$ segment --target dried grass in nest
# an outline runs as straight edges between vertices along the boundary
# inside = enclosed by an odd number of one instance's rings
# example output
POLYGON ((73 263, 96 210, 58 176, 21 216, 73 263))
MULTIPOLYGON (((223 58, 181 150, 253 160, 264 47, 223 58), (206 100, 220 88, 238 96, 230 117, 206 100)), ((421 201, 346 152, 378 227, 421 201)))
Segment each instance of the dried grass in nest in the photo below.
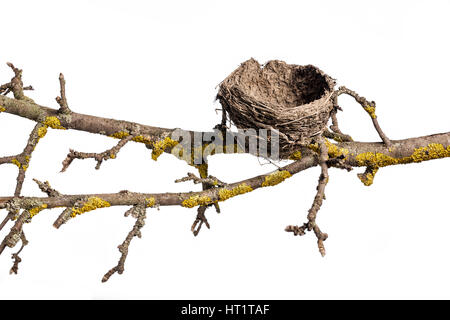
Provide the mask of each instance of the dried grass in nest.
POLYGON ((278 133, 280 137, 280 146, 279 150, 281 158, 286 158, 301 145, 309 143, 312 137, 322 133, 328 121, 333 105, 331 97, 335 84, 334 80, 319 69, 312 65, 301 66, 297 65, 291 65, 279 60, 272 60, 262 66, 253 58, 243 63, 221 83, 217 97, 225 111, 236 126, 241 129, 270 129, 278 133))

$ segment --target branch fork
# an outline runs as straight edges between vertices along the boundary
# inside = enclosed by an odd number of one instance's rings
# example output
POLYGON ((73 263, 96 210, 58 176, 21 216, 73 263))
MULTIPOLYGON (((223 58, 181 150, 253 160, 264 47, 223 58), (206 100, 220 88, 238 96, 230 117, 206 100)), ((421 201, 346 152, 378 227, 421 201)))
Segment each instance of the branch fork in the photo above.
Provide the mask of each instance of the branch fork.
MULTIPOLYGON (((197 207, 197 214, 190 230, 197 236, 202 226, 210 227, 205 214, 208 207, 215 206, 216 211, 221 212, 218 203, 263 187, 276 185, 295 174, 312 167, 319 165, 321 169, 316 195, 307 215, 307 221, 299 226, 287 226, 285 230, 299 236, 305 235, 307 230, 315 233, 320 254, 325 255, 324 241, 328 238, 327 234, 321 231, 317 223, 317 214, 325 199, 325 188, 328 182, 328 168, 333 167, 349 170, 355 167, 365 167, 366 171, 358 176, 364 184, 370 185, 378 168, 385 166, 418 162, 441 158, 450 157, 450 132, 422 137, 393 141, 389 140, 380 128, 375 114, 376 104, 341 86, 332 96, 334 108, 331 113, 332 126, 317 138, 317 145, 312 148, 301 146, 294 162, 279 168, 280 175, 276 175, 277 179, 273 179, 273 173, 257 176, 234 183, 227 184, 208 174, 207 158, 201 165, 193 165, 199 170, 199 177, 191 173, 175 182, 191 181, 195 184, 202 184, 202 191, 197 192, 144 194, 125 191, 111 194, 96 194, 74 195, 61 194, 48 183, 34 180, 40 189, 48 197, 21 197, 21 190, 34 148, 50 127, 60 129, 59 119, 64 119, 64 128, 100 134, 121 139, 117 145, 101 153, 87 153, 71 150, 63 163, 63 171, 67 169, 74 160, 92 158, 97 162, 96 169, 100 168, 103 161, 114 159, 119 151, 131 140, 143 143, 148 147, 155 147, 159 137, 169 137, 175 132, 191 136, 212 134, 206 133, 154 127, 130 122, 75 113, 69 109, 67 101, 64 75, 60 75, 60 96, 56 98, 60 108, 56 110, 39 105, 24 95, 24 90, 31 90, 32 86, 24 87, 22 81, 22 71, 11 64, 7 64, 14 71, 14 76, 9 83, 0 86, 0 112, 5 112, 29 119, 38 123, 32 131, 23 152, 15 156, 0 157, 0 164, 16 164, 19 170, 14 196, 0 198, 0 209, 6 209, 7 213, 5 218, 0 224, 0 231, 9 221, 15 220, 10 231, 0 244, 0 253, 7 247, 13 247, 22 242, 20 249, 11 256, 14 260, 11 273, 17 273, 19 264, 22 260, 19 255, 28 243, 23 230, 24 223, 31 221, 33 216, 44 210, 54 208, 65 208, 53 224, 57 229, 75 215, 101 208, 112 206, 127 206, 131 208, 124 215, 134 217, 136 221, 132 229, 119 247, 120 257, 117 265, 105 274, 102 281, 106 281, 115 273, 123 274, 131 240, 141 236, 141 230, 145 223, 147 208, 173 205, 182 206, 186 200, 201 199, 189 207, 197 207), (366 143, 354 141, 351 137, 342 133, 339 128, 336 114, 338 110, 342 110, 337 103, 337 97, 344 93, 352 96, 371 117, 375 128, 384 143, 366 143), (48 118, 59 120, 51 125, 42 120, 48 118), (14 99, 4 96, 10 92, 14 93, 14 99), (324 138, 334 139, 337 144, 332 144, 324 138)), ((170 153, 171 147, 163 146, 156 151, 170 153)), ((223 145, 228 150, 234 150, 235 144, 223 145)), ((225 131, 226 116, 220 128, 225 131)), ((255 154, 244 146, 244 152, 255 154)), ((202 148, 212 142, 206 141, 202 148)), ((194 153, 185 155, 190 157, 194 153)))

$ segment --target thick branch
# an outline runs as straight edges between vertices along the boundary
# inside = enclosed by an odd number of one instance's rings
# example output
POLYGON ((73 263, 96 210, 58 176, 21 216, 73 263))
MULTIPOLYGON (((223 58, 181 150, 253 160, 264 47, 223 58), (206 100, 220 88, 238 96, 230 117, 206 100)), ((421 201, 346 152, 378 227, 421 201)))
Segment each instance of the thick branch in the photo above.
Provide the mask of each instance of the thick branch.
MULTIPOLYGON (((368 167, 380 168, 391 165, 414 163, 436 159, 450 157, 450 133, 442 133, 433 135, 402 140, 393 140, 391 149, 387 147, 382 143, 350 142, 338 144, 328 148, 330 157, 334 157, 340 152, 345 154, 344 163, 353 167, 368 167)), ((108 202, 112 206, 124 205, 128 206, 141 203, 147 198, 154 198, 155 202, 161 206, 176 205, 182 205, 184 201, 192 198, 198 202, 195 198, 209 197, 211 202, 225 200, 220 198, 219 192, 225 188, 214 188, 198 192, 146 194, 129 192, 108 194, 63 195, 55 197, 42 198, 36 197, 26 197, 20 198, 20 202, 39 201, 48 205, 48 208, 63 207, 71 207, 79 199, 91 197, 99 197, 108 202)), ((318 160, 310 150, 304 148, 302 158, 281 168, 280 171, 288 171, 291 176, 318 164, 318 160)), ((225 189, 230 190, 245 185, 255 190, 263 186, 266 178, 271 176, 267 174, 258 176, 228 185, 225 189)), ((6 208, 6 203, 14 197, 0 197, 0 208, 6 208)), ((184 206, 190 207, 187 202, 184 206)))

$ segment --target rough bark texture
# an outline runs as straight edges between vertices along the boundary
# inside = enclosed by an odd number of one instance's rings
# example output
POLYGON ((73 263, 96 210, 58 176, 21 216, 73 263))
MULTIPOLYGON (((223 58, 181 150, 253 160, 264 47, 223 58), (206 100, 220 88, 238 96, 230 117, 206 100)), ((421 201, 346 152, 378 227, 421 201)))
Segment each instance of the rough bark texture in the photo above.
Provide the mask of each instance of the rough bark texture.
MULTIPOLYGON (((64 76, 60 75, 61 96, 56 99, 60 106, 58 110, 39 105, 24 95, 23 91, 32 87, 24 87, 21 79, 23 71, 9 64, 15 74, 10 83, 0 86, 0 111, 26 118, 36 123, 23 152, 17 155, 0 157, 0 164, 15 164, 19 171, 14 195, 0 197, 0 209, 6 209, 6 215, 0 225, 1 231, 10 221, 12 225, 10 231, 0 244, 0 254, 8 247, 13 247, 22 242, 20 250, 12 255, 14 262, 11 272, 16 273, 21 259, 18 255, 28 242, 23 231, 23 223, 32 221, 33 216, 51 208, 64 208, 54 224, 57 229, 78 215, 101 208, 116 206, 130 206, 128 213, 138 220, 119 249, 122 255, 117 266, 111 269, 102 280, 106 281, 114 273, 122 273, 131 240, 136 236, 140 236, 140 230, 144 224, 146 208, 174 205, 190 208, 198 208, 192 231, 197 235, 202 224, 209 226, 205 216, 206 209, 213 205, 219 212, 219 202, 262 188, 276 185, 304 170, 319 165, 322 169, 317 194, 308 216, 308 222, 301 226, 288 226, 285 230, 301 236, 307 231, 313 231, 317 237, 320 253, 325 254, 323 243, 327 237, 316 224, 316 217, 324 196, 325 186, 328 180, 328 167, 335 167, 349 170, 354 167, 365 167, 367 171, 357 176, 366 187, 372 184, 375 174, 385 166, 414 163, 436 159, 450 157, 450 132, 400 140, 388 140, 375 121, 374 125, 384 142, 365 143, 353 141, 351 137, 340 132, 337 122, 336 113, 339 108, 333 96, 334 110, 331 116, 333 124, 323 135, 308 145, 301 146, 289 156, 293 162, 270 173, 227 184, 208 174, 207 157, 199 164, 194 162, 196 146, 192 148, 191 154, 181 156, 180 150, 176 149, 178 142, 171 139, 171 135, 176 129, 161 128, 136 123, 81 114, 71 111, 66 98, 64 76), (46 197, 29 197, 20 195, 21 189, 34 147, 45 135, 48 129, 65 130, 70 129, 108 136, 120 140, 115 147, 99 153, 85 153, 72 150, 63 162, 63 170, 67 169, 74 159, 94 158, 97 162, 97 170, 103 161, 116 158, 117 154, 126 143, 133 142, 144 143, 152 152, 152 157, 155 161, 162 152, 171 153, 199 170, 199 177, 192 175, 177 181, 191 181, 202 184, 204 190, 197 192, 175 193, 137 193, 128 191, 106 194, 89 194, 69 195, 53 189, 48 182, 35 181, 46 197), (3 95, 11 92, 15 95, 13 99, 3 95), (334 139, 333 144, 329 139, 334 139)), ((352 95, 376 121, 375 102, 369 102, 352 91, 341 87, 338 91, 352 95)), ((245 146, 239 149, 233 141, 229 146, 224 139, 223 145, 228 152, 246 152, 259 155, 245 146)), ((180 130, 190 136, 201 135, 213 137, 217 132, 197 132, 180 130)), ((205 141, 200 149, 208 147, 211 141, 205 141)), ((209 154, 219 153, 224 151, 220 148, 209 154)))

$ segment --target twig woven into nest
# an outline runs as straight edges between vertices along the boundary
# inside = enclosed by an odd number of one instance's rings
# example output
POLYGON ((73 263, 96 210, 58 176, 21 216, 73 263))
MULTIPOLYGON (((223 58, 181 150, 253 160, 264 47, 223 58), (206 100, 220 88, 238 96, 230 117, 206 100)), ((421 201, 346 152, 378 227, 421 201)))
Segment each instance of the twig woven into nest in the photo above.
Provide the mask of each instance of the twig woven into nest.
POLYGON ((219 91, 217 96, 224 110, 236 126, 241 129, 270 129, 279 134, 280 144, 279 154, 281 158, 286 158, 300 145, 308 144, 312 137, 322 133, 327 123, 333 108, 332 94, 334 90, 335 81, 316 67, 312 65, 301 66, 289 64, 278 60, 271 60, 262 66, 253 58, 243 63, 220 84, 219 91))

